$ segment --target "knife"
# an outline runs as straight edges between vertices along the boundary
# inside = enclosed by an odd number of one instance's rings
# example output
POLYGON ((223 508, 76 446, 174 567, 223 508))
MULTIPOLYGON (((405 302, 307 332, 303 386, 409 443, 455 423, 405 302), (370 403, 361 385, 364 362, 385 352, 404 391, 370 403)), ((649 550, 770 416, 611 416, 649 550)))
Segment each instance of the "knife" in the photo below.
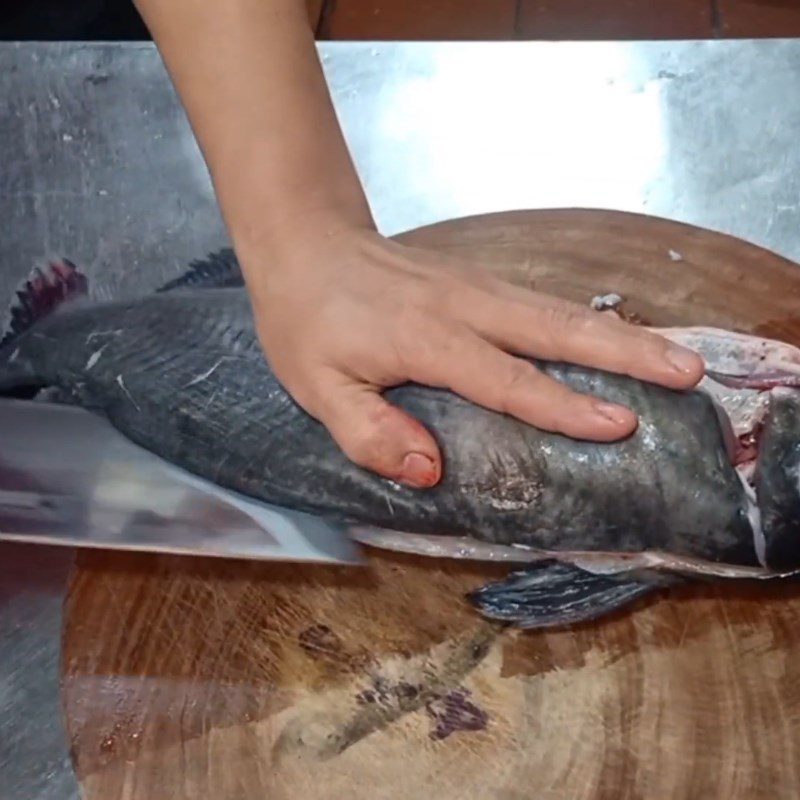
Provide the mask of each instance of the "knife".
POLYGON ((128 440, 104 417, 79 407, 46 402, 4 399, 0 401, 0 539, 43 544, 248 559, 349 564, 365 563, 357 543, 350 538, 347 526, 310 514, 268 504, 227 489, 185 471, 128 440))

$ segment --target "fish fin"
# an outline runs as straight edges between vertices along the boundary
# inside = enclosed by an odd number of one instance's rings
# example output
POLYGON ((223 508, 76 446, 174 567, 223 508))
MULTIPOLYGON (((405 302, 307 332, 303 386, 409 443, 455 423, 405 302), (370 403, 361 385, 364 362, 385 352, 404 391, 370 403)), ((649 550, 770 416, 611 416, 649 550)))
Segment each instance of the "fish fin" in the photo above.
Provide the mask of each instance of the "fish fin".
POLYGON ((85 297, 88 292, 88 280, 73 263, 66 259, 49 262, 45 270, 36 267, 16 293, 16 300, 10 310, 10 319, 5 332, 0 342, 0 350, 10 344, 20 335, 76 297, 85 297))
POLYGON ((212 288, 241 287, 245 285, 240 265, 232 248, 224 248, 201 259, 191 262, 188 270, 178 277, 165 284, 156 291, 163 292, 181 288, 212 288))
POLYGON ((468 598, 484 616, 528 629, 568 626, 594 620, 625 606, 659 589, 679 582, 678 577, 660 573, 641 571, 612 574, 594 574, 568 563, 557 561, 545 561, 511 574, 503 581, 487 585, 469 594, 468 598))

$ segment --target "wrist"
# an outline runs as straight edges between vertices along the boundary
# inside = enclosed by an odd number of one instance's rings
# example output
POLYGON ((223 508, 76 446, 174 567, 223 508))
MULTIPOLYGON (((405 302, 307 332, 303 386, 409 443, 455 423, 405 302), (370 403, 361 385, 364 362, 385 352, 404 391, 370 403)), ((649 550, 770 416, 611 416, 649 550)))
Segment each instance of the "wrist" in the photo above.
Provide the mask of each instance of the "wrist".
POLYGON ((314 251, 329 247, 332 243, 363 233, 376 233, 375 224, 366 204, 361 208, 345 203, 315 202, 309 197, 305 203, 287 204, 279 209, 271 209, 267 206, 255 207, 248 211, 247 215, 229 222, 228 226, 235 248, 245 261, 263 265, 264 269, 278 269, 281 264, 295 261, 314 251))
POLYGON ((347 239, 349 232, 376 233, 376 227, 364 192, 350 157, 332 158, 339 149, 332 144, 322 147, 319 142, 300 144, 298 135, 291 147, 282 146, 280 159, 268 142, 257 138, 240 148, 234 148, 210 160, 216 193, 226 224, 249 284, 254 290, 264 286, 270 275, 286 270, 296 272, 300 267, 328 260, 325 254, 333 241, 347 239))
POLYGON ((371 214, 358 213, 349 207, 309 204, 292 209, 286 208, 276 213, 257 214, 248 222, 229 225, 232 240, 249 285, 253 291, 283 283, 287 276, 297 277, 308 269, 317 271, 330 261, 332 251, 358 247, 358 242, 377 233, 371 214))

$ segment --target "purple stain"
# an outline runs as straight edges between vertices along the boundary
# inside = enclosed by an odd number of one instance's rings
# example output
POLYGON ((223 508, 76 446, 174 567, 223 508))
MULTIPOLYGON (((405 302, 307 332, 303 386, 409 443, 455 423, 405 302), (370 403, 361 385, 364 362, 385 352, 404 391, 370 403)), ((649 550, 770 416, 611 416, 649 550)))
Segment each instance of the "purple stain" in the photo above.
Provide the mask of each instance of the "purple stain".
POLYGON ((471 692, 462 686, 445 694, 433 694, 432 699, 426 700, 422 686, 402 681, 394 683, 379 675, 373 675, 368 686, 354 696, 358 706, 371 706, 383 709, 392 716, 420 708, 423 703, 427 714, 433 724, 429 737, 434 740, 444 740, 456 731, 480 731, 486 729, 488 722, 488 714, 470 700, 471 692))
POLYGON ((443 740, 456 731, 477 731, 484 730, 488 723, 488 716, 485 711, 478 707, 467 698, 471 695, 469 690, 461 687, 426 704, 426 710, 432 721, 436 723, 434 728, 429 735, 433 740, 443 740))

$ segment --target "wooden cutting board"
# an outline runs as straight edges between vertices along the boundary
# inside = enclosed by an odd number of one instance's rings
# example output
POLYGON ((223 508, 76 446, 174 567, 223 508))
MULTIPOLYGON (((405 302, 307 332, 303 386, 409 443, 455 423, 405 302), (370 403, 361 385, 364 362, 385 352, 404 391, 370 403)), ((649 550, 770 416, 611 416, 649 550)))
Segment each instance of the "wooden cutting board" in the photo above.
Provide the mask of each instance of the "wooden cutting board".
MULTIPOLYGON (((465 592, 508 571, 505 567, 428 560, 373 551, 368 569, 240 563, 84 552, 78 561, 69 592, 63 638, 63 701, 75 762, 87 800, 275 800, 394 799, 591 800, 634 798, 796 798, 800 789, 800 590, 789 583, 697 586, 653 598, 637 608, 574 631, 519 633, 483 622, 462 599, 465 592)), ((800 345, 800 269, 765 250, 732 238, 658 219, 603 211, 557 210, 500 214, 448 222, 405 234, 400 239, 473 259, 516 282, 586 303, 596 294, 614 291, 628 297, 627 308, 655 324, 709 324, 769 335, 800 345)))

